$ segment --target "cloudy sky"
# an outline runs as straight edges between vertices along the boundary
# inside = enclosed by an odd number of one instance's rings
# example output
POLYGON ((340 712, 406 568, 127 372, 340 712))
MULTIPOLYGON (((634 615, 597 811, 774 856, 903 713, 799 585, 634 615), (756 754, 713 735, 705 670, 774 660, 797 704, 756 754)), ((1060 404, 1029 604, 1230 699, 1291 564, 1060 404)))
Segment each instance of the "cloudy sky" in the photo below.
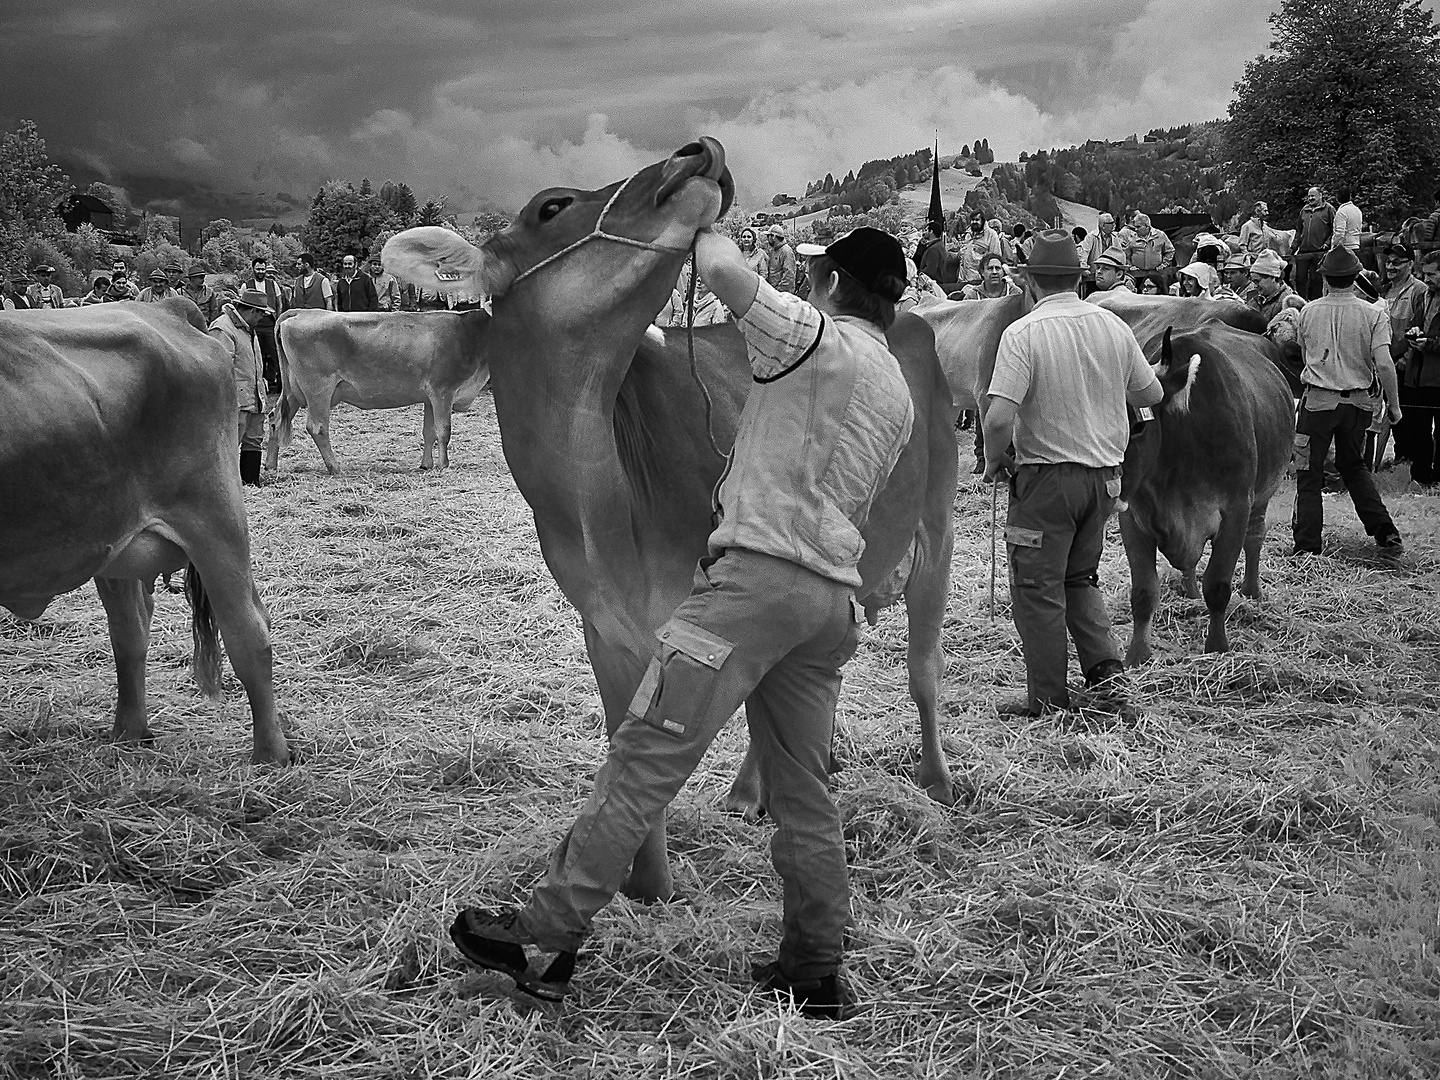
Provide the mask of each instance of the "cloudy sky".
POLYGON ((928 145, 938 127, 942 154, 985 136, 1001 161, 1030 150, 1222 116, 1244 65, 1268 45, 1271 0, 744 0, 710 3, 670 0, 420 0, 241 0, 237 3, 41 0, 0 9, 0 128, 35 118, 54 156, 80 183, 99 178, 125 188, 137 204, 191 217, 293 214, 328 177, 406 180, 421 198, 446 194, 453 209, 516 208, 543 186, 600 186, 665 155, 699 132, 724 142, 743 204, 754 206, 819 176, 928 145))

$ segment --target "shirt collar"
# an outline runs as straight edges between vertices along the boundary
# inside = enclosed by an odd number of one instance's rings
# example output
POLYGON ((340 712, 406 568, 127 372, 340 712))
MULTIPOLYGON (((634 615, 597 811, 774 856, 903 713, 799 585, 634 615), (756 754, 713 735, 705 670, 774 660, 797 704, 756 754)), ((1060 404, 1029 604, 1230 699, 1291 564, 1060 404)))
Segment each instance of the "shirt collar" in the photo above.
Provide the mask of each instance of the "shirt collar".
POLYGON ((861 329, 883 344, 887 342, 884 332, 868 320, 852 315, 829 316, 836 320, 861 329))
POLYGON ((1054 293, 1042 298, 1034 303, 1032 311, 1052 302, 1064 303, 1072 301, 1077 302, 1081 302, 1077 294, 1068 292, 1054 293))

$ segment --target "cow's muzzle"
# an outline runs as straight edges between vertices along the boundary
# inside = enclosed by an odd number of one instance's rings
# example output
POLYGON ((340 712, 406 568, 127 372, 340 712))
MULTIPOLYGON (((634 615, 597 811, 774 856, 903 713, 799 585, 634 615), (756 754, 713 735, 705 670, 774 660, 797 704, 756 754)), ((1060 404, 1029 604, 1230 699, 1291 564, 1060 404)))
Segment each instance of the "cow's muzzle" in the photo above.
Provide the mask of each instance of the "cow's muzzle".
POLYGON ((702 136, 696 141, 688 144, 676 151, 663 166, 661 182, 654 196, 654 202, 657 207, 661 206, 688 180, 695 177, 704 177, 716 182, 720 186, 722 198, 720 216, 724 215, 733 201, 734 189, 733 180, 725 162, 725 152, 721 142, 709 136, 702 136))

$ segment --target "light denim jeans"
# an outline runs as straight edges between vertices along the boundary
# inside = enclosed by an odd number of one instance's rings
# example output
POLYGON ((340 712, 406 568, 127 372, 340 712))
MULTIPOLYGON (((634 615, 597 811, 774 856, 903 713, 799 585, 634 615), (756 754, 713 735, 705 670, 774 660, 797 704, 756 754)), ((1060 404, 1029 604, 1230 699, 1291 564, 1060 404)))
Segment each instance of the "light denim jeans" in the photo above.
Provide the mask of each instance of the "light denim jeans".
POLYGON ((575 950, 589 931, 593 917, 618 891, 655 816, 667 806, 699 763, 712 741, 743 701, 760 769, 761 798, 776 827, 771 858, 784 886, 783 935, 779 957, 782 974, 795 981, 822 977, 838 970, 849 909, 848 877, 840 816, 828 790, 835 708, 841 682, 840 670, 859 642, 850 588, 786 560, 741 549, 729 549, 720 559, 699 564, 692 592, 658 633, 658 650, 611 745, 587 803, 555 851, 548 870, 521 915, 524 924, 546 948, 575 950))

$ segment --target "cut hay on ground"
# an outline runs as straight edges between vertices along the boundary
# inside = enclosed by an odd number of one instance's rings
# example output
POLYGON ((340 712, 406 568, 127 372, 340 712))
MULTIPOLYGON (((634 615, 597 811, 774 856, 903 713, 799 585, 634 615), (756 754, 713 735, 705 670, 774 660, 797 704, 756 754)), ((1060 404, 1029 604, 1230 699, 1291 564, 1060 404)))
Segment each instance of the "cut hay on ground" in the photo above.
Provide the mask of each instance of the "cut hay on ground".
MULTIPOLYGON (((159 595, 150 667, 153 750, 109 743, 114 674, 103 616, 91 589, 60 599, 36 625, 0 619, 0 1077, 1112 1077, 1434 1077, 1440 1074, 1440 836, 1439 497, 1389 493, 1410 550, 1398 571, 1375 561, 1346 501, 1326 498, 1332 556, 1283 559, 1290 503, 1273 506, 1263 605, 1239 600, 1229 616, 1234 653, 1203 657, 1204 605, 1168 590, 1156 622, 1157 660, 1135 676, 1148 715, 1132 726, 1086 711, 1058 721, 1000 721, 993 705, 1024 682, 1009 613, 987 621, 989 496, 967 487, 958 495, 955 582, 945 633, 946 740, 962 799, 953 810, 932 803, 912 783, 918 736, 906 688, 903 612, 886 612, 845 673, 837 784, 853 864, 854 929, 848 964, 865 1011, 845 1024, 814 1023, 751 993, 748 964, 777 940, 779 892, 768 865, 768 830, 725 815, 718 806, 743 750, 735 723, 671 810, 678 885, 690 902, 645 908, 619 900, 603 913, 565 1010, 543 1009, 460 961, 444 931, 458 904, 506 904, 522 896, 587 790, 602 753, 602 724, 578 622, 538 557, 532 521, 503 464, 488 396, 456 421, 455 468, 441 475, 414 472, 414 412, 338 413, 334 433, 350 471, 329 479, 312 446, 297 439, 275 484, 248 494, 258 580, 274 626, 278 700, 300 763, 290 769, 251 768, 245 698, 229 669, 223 708, 199 698, 188 674, 190 640, 183 597, 159 595)), ((1128 576, 1113 532, 1103 582, 1115 621, 1128 624, 1128 576)))

